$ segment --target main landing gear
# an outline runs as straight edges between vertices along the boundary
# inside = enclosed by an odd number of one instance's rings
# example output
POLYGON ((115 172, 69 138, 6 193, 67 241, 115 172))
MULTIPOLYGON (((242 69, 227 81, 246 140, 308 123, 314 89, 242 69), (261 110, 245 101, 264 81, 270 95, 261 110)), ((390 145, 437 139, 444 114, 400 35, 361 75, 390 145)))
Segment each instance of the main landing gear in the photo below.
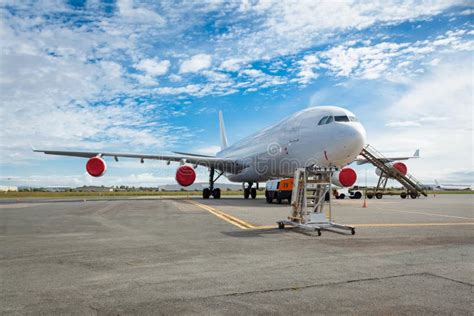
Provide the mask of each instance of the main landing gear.
POLYGON ((245 183, 243 183, 244 198, 247 199, 250 197, 253 199, 255 199, 257 195, 258 185, 258 181, 256 184, 256 188, 253 188, 253 182, 248 182, 248 186, 246 187, 245 188, 245 183))
POLYGON ((214 188, 214 184, 223 173, 218 171, 218 175, 214 178, 215 173, 215 169, 214 168, 210 168, 209 179, 209 188, 205 188, 202 193, 203 199, 209 199, 211 195, 214 199, 220 199, 221 195, 221 190, 218 188, 214 188))

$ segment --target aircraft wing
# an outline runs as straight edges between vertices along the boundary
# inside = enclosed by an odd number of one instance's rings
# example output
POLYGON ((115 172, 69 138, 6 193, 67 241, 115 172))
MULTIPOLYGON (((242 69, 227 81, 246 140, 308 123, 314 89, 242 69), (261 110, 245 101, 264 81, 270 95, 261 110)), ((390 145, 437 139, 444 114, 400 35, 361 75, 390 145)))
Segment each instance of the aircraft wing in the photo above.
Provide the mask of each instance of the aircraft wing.
POLYGON ((166 154, 147 154, 133 153, 111 152, 100 152, 96 151, 92 152, 84 151, 79 151, 43 150, 33 149, 34 152, 41 152, 45 154, 51 155, 68 156, 85 158, 89 158, 97 156, 106 157, 114 157, 118 162, 118 158, 137 158, 141 160, 153 160, 176 161, 178 162, 183 161, 191 164, 198 165, 210 168, 214 168, 221 171, 235 173, 247 167, 245 163, 236 159, 218 157, 214 156, 207 156, 188 154, 176 154, 172 155, 166 154))
MULTIPOLYGON (((419 150, 418 148, 412 156, 390 157, 379 158, 379 159, 381 162, 386 163, 396 161, 412 159, 415 159, 420 157, 419 154, 419 150)), ((358 156, 354 161, 359 165, 361 165, 369 162, 367 159, 362 156, 358 156)))

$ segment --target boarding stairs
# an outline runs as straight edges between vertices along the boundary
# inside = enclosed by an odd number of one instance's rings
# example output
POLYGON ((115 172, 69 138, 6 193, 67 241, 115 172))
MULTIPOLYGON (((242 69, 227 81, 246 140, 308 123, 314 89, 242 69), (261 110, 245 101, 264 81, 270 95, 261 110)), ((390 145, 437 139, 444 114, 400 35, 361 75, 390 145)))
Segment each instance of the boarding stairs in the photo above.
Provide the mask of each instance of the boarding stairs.
POLYGON ((321 236, 321 230, 333 228, 346 230, 350 230, 352 234, 355 234, 355 227, 339 224, 332 221, 331 196, 331 179, 332 173, 337 169, 319 169, 311 167, 312 168, 300 168, 295 171, 294 182, 291 202, 292 200, 290 215, 287 220, 277 221, 279 229, 284 229, 286 224, 299 228, 316 231, 321 236))
POLYGON ((401 184, 410 192, 418 194, 421 194, 426 197, 428 195, 423 188, 423 184, 415 178, 415 177, 408 173, 405 175, 395 168, 387 166, 386 162, 389 160, 383 156, 383 155, 370 145, 366 145, 362 150, 361 155, 367 159, 367 160, 381 171, 381 174, 377 185, 376 192, 379 190, 384 190, 386 185, 389 178, 393 178, 401 184))

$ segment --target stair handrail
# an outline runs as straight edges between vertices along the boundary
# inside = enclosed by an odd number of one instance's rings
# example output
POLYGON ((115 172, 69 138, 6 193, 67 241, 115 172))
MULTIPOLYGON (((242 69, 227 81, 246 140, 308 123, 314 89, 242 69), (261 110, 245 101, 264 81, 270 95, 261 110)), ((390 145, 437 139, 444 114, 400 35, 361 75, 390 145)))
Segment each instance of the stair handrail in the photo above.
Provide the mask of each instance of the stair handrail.
MULTIPOLYGON (((427 196, 427 195, 423 188, 423 184, 411 174, 409 172, 405 175, 402 174, 398 169, 394 168, 395 169, 390 171, 395 171, 400 177, 403 181, 408 183, 411 187, 417 191, 421 192, 423 195, 427 196)), ((385 156, 369 144, 367 144, 364 148, 367 152, 375 158, 379 166, 384 166, 384 168, 389 169, 384 163, 379 161, 379 159, 387 159, 385 156)))

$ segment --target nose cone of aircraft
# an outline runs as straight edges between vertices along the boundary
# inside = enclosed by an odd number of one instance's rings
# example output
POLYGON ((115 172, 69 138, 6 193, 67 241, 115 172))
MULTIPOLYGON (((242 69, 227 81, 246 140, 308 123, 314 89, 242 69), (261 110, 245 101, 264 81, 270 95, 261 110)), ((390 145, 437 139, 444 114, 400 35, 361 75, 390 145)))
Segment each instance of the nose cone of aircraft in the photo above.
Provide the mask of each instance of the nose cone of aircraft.
POLYGON ((352 162, 360 153, 366 142, 366 132, 363 126, 359 123, 351 123, 347 124, 342 124, 338 127, 336 140, 328 150, 327 155, 330 161, 331 165, 338 167, 344 166, 352 162))

